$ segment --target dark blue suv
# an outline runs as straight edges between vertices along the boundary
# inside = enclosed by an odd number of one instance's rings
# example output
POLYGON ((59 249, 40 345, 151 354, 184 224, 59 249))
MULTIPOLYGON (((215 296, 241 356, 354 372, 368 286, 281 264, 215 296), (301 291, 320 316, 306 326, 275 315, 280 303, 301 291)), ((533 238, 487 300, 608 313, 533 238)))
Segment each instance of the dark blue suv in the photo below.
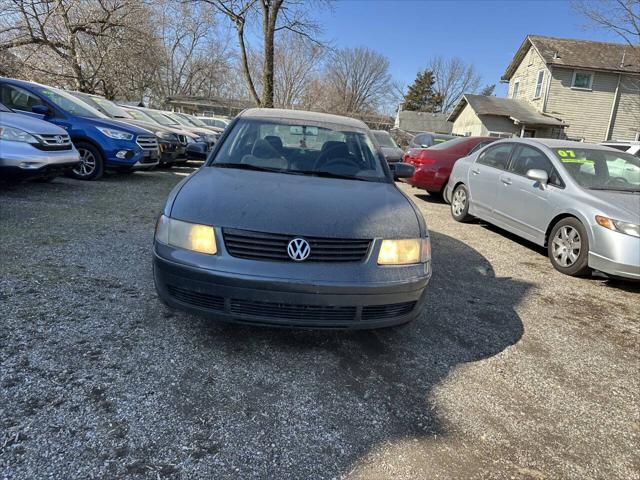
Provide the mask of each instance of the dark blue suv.
POLYGON ((158 164, 159 156, 158 142, 154 134, 144 129, 113 120, 67 93, 55 88, 33 83, 0 77, 0 102, 16 111, 40 115, 45 119, 67 130, 73 143, 80 154, 81 163, 70 172, 73 177, 85 180, 94 180, 100 177, 106 169, 127 172, 152 168, 158 164))

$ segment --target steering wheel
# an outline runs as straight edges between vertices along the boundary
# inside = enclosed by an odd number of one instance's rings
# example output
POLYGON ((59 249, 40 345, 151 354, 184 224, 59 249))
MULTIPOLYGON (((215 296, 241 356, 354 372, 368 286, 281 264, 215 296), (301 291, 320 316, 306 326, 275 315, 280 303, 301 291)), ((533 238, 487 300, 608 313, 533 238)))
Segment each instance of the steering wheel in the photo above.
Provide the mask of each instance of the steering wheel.
POLYGON ((606 185, 610 186, 614 186, 618 185, 623 187, 629 185, 629 183, 625 178, 621 177, 611 177, 608 181, 607 179, 606 185))
POLYGON ((347 157, 340 157, 336 158, 330 159, 323 164, 321 170, 338 173, 342 173, 341 170, 346 170, 346 173, 351 174, 358 172, 361 168, 359 164, 355 159, 347 157))

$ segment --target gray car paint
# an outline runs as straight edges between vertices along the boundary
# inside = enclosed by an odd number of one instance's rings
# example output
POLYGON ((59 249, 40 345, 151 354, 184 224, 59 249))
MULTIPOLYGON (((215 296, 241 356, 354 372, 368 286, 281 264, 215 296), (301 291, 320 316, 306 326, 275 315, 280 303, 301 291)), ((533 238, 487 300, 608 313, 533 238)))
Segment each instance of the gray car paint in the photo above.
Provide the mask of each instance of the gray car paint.
POLYGON ((449 199, 457 184, 465 184, 470 192, 469 213, 542 246, 546 245, 548 232, 557 218, 563 215, 575 216, 582 222, 587 231, 589 243, 589 267, 617 276, 640 279, 640 238, 609 230, 595 223, 595 216, 599 215, 635 224, 640 224, 640 194, 634 193, 589 190, 584 188, 574 181, 560 161, 555 156, 551 148, 560 148, 573 145, 577 148, 591 148, 617 152, 611 148, 568 141, 544 139, 505 139, 491 144, 488 148, 507 143, 532 145, 542 151, 557 170, 565 185, 563 189, 553 185, 542 187, 526 177, 477 163, 477 159, 485 148, 456 162, 450 178, 448 190, 449 199))
MULTIPOLYGON (((211 165, 224 140, 224 135, 206 165, 173 189, 165 205, 164 214, 188 222, 213 225, 219 249, 217 255, 206 255, 171 247, 156 241, 154 249, 154 272, 159 296, 172 306, 207 314, 203 309, 175 301, 168 292, 166 282, 177 282, 202 292, 215 292, 226 297, 295 304, 330 305, 384 305, 416 300, 415 311, 402 316, 366 324, 356 322, 348 328, 370 328, 406 322, 416 317, 424 301, 424 290, 431 275, 431 262, 399 266, 378 266, 377 261, 382 239, 424 238, 428 236, 426 224, 415 206, 395 185, 387 167, 383 166, 387 175, 379 181, 361 181, 215 167, 211 165), (221 229, 225 227, 298 236, 335 238, 372 239, 372 244, 364 261, 346 263, 259 261, 233 257, 226 250, 221 229)), ((253 118, 289 118, 294 120, 315 121, 368 131, 362 122, 329 115, 277 110, 252 110, 241 114, 253 118)), ((218 319, 250 321, 226 311, 215 315, 218 319)), ((343 328, 348 325, 326 325, 319 321, 309 326, 343 328)), ((232 126, 225 131, 225 137, 232 130, 232 126)), ((290 324, 273 321, 265 323, 290 324)))

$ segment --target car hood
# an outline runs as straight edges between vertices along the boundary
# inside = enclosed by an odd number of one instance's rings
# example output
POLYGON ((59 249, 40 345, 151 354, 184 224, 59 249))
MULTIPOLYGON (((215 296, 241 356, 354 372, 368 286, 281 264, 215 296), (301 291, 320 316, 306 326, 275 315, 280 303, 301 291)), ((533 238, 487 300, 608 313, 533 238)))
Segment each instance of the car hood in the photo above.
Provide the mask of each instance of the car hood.
POLYGON ((23 114, 10 112, 0 112, 0 124, 11 127, 17 128, 32 134, 38 134, 65 135, 68 133, 65 130, 51 123, 31 116, 27 114, 23 114))
POLYGON ((171 217, 194 223, 258 231, 296 235, 341 238, 415 238, 420 236, 420 226, 414 208, 409 201, 392 183, 369 182, 208 167, 203 167, 186 182, 175 198, 171 211, 171 217))
POLYGON ((402 159, 404 153, 402 149, 395 147, 388 147, 380 146, 381 150, 386 159, 402 159))
POLYGON ((90 121, 95 125, 104 127, 109 128, 113 128, 125 131, 125 132, 134 134, 139 135, 145 135, 154 134, 150 130, 141 128, 125 122, 120 120, 110 119, 94 118, 82 117, 90 121))
POLYGON ((640 224, 640 194, 636 193, 629 193, 600 190, 587 190, 590 195, 596 198, 605 215, 610 216, 615 216, 615 219, 640 224))

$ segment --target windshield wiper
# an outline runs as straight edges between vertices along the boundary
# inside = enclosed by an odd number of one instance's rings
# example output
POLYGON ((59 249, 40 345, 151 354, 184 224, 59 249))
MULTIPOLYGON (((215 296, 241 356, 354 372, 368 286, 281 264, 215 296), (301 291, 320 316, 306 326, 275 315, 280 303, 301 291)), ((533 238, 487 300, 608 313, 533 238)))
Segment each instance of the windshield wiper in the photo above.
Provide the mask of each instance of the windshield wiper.
POLYGON ((326 178, 331 178, 352 180, 363 181, 367 181, 369 182, 378 180, 372 179, 363 178, 352 176, 339 174, 326 171, 318 171, 310 170, 312 171, 304 170, 293 170, 291 171, 285 171, 281 173, 284 173, 314 176, 326 178))
POLYGON ((256 165, 244 163, 218 162, 215 162, 211 164, 212 167, 225 168, 229 168, 249 170, 256 171, 273 172, 280 173, 287 173, 282 170, 273 168, 256 166, 256 165))

